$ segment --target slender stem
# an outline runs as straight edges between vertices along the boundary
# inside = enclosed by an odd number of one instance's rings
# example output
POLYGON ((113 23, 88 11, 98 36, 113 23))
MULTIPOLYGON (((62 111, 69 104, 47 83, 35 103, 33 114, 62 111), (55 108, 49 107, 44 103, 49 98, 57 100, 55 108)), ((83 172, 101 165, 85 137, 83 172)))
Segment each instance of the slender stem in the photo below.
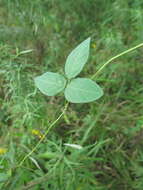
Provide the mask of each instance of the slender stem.
POLYGON ((34 152, 35 152, 35 151, 37 148, 45 138, 51 129, 60 119, 64 114, 67 109, 68 105, 68 103, 67 103, 64 108, 64 109, 57 119, 52 123, 51 124, 45 133, 35 146, 23 159, 18 166, 18 167, 22 166, 25 160, 34 152))
POLYGON ((119 57, 120 57, 138 48, 142 46, 143 46, 143 43, 140 44, 125 51, 120 53, 121 54, 119 54, 115 56, 110 59, 100 67, 98 71, 92 76, 92 79, 96 77, 104 68, 105 67, 111 62, 119 57))

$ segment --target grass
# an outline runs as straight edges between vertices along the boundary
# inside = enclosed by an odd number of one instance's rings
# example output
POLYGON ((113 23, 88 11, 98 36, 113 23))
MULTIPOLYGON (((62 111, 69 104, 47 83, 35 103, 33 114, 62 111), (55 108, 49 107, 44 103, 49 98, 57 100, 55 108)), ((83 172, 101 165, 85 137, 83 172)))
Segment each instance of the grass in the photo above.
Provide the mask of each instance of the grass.
POLYGON ((104 90, 104 96, 99 100, 89 104, 70 104, 66 112, 47 135, 43 142, 36 149, 23 163, 20 167, 16 167, 33 148, 47 130, 51 123, 57 119, 62 112, 64 105, 64 99, 60 94, 54 98, 50 98, 43 95, 35 88, 33 80, 34 77, 41 74, 46 71, 61 72, 67 55, 78 44, 90 35, 92 39, 90 58, 87 65, 81 75, 89 77, 93 75, 102 65, 112 57, 123 51, 143 42, 143 3, 139 0, 132 1, 128 0, 112 1, 104 1, 79 0, 75 3, 73 0, 69 1, 46 0, 40 1, 21 0, 5 1, 0 0, 0 148, 6 151, 0 154, 0 189, 13 190, 31 189, 34 190, 87 190, 142 190, 143 184, 143 151, 142 147, 143 143, 143 117, 142 113, 143 107, 143 78, 142 73, 143 67, 142 62, 143 58, 142 54, 143 48, 138 49, 113 61, 98 76, 96 80, 104 90), (84 147, 80 150, 63 145, 64 143, 78 144, 84 147), (34 51, 17 56, 19 52, 32 49, 34 51), (38 130, 37 135, 31 131, 38 130))

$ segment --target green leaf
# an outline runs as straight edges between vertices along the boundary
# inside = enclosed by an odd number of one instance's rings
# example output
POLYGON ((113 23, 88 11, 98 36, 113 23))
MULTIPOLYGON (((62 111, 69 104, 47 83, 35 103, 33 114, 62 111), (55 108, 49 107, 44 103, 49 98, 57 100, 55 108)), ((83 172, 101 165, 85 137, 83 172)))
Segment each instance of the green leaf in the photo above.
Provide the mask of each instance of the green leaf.
POLYGON ((65 88, 66 82, 65 78, 61 75, 57 73, 49 72, 47 72, 42 75, 35 78, 35 83, 39 90, 44 94, 49 96, 53 96, 61 91, 65 88))
POLYGON ((90 42, 90 38, 87 39, 80 44, 71 52, 67 58, 65 66, 65 73, 68 79, 74 78, 76 76, 80 73, 83 67, 87 61, 89 54, 90 42))
POLYGON ((90 79, 84 78, 75 78, 77 79, 73 79, 67 86, 65 90, 65 96, 68 101, 74 103, 85 103, 93 101, 98 99, 103 95, 103 91, 100 87, 100 86, 90 79))

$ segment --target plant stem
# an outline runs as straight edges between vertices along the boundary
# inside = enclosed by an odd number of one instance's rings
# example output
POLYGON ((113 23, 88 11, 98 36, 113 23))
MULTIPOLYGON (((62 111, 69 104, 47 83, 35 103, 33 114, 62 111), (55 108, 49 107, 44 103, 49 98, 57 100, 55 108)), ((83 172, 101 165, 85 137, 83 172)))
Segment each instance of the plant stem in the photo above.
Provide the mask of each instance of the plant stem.
POLYGON ((127 50, 122 52, 119 54, 115 56, 110 59, 100 67, 98 71, 92 76, 92 79, 96 77, 104 68, 105 67, 111 62, 119 57, 120 57, 138 48, 142 46, 143 46, 143 43, 140 44, 127 50))
POLYGON ((45 138, 54 125, 57 123, 64 114, 67 109, 68 105, 68 103, 67 103, 64 108, 64 109, 57 119, 52 123, 51 124, 45 133, 35 146, 23 159, 18 166, 19 167, 21 167, 26 159, 34 152, 35 152, 35 151, 37 148, 45 138))

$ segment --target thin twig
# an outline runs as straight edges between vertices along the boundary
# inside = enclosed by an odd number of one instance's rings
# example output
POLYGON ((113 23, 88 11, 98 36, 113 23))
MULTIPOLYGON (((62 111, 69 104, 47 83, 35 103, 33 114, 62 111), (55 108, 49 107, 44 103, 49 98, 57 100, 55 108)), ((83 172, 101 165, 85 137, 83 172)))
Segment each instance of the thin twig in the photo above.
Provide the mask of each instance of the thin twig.
POLYGON ((104 64, 100 67, 98 71, 92 76, 92 79, 96 77, 104 68, 105 67, 111 62, 119 57, 120 57, 138 48, 142 46, 143 46, 143 43, 142 43, 138 45, 127 50, 126 50, 115 56, 110 59, 104 64))
POLYGON ((57 123, 64 114, 67 109, 68 105, 68 102, 65 106, 64 110, 62 112, 59 116, 49 127, 45 133, 39 141, 35 146, 23 159, 18 166, 19 167, 21 167, 25 160, 30 156, 31 156, 32 153, 35 152, 35 151, 37 148, 45 138, 49 132, 52 127, 57 123))

